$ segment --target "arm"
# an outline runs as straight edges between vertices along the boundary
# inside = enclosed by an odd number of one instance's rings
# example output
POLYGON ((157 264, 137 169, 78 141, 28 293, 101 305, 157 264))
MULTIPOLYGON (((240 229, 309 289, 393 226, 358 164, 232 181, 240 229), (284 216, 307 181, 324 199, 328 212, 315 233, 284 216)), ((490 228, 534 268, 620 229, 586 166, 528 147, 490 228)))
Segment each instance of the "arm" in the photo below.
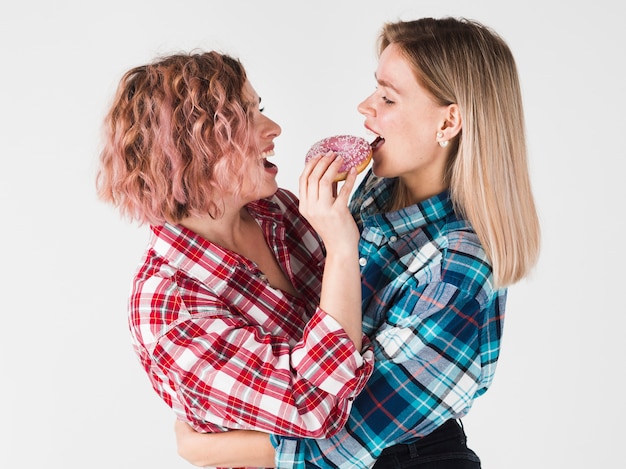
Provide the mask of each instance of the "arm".
POLYGON ((361 322, 361 293, 360 270, 358 262, 358 249, 359 231, 348 208, 349 196, 356 180, 356 171, 352 169, 337 196, 336 185, 333 181, 342 163, 342 159, 331 153, 325 156, 319 156, 308 161, 299 180, 300 211, 323 240, 327 250, 320 302, 320 308, 333 314, 335 318, 345 329, 357 349, 361 348, 362 331, 361 322))
POLYGON ((270 442, 270 438, 268 434, 260 432, 243 430, 236 430, 227 432, 208 434, 195 432, 189 425, 176 419, 175 428, 177 447, 179 455, 193 465, 201 467, 209 466, 214 467, 274 467, 275 450, 270 442))

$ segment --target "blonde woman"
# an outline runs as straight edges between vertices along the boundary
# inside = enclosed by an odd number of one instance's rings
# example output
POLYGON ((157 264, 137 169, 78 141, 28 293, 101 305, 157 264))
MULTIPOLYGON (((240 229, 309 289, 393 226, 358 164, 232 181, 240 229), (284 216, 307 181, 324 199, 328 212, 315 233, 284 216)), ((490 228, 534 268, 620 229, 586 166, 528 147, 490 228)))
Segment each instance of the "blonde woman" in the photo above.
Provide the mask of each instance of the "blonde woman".
MULTIPOLYGON (((539 227, 527 166, 522 101, 515 62, 509 47, 494 31, 477 22, 453 18, 425 19, 387 24, 381 30, 376 90, 358 106, 368 130, 379 136, 374 145, 373 168, 353 194, 350 207, 361 235, 359 246, 362 288, 363 330, 375 342, 375 369, 363 392, 356 397, 345 429, 327 439, 287 439, 273 435, 258 445, 259 454, 274 454, 276 467, 362 468, 479 469, 481 460, 467 445, 460 419, 469 412, 476 398, 484 394, 492 383, 500 350, 507 288, 527 275, 537 260, 540 242, 539 227)), ((236 466, 238 459, 228 459, 223 444, 236 445, 237 434, 201 435, 180 424, 176 426, 180 453, 193 463, 212 465, 218 459, 236 466)), ((317 172, 307 166, 300 181, 308 186, 317 184, 317 172)))

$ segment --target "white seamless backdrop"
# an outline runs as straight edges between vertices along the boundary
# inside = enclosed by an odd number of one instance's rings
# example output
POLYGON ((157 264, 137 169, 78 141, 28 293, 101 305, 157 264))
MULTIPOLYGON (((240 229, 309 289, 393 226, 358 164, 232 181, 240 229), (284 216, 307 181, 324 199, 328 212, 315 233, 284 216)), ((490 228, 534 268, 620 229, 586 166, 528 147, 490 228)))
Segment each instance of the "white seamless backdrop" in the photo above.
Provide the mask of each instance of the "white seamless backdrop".
POLYGON ((0 355, 0 468, 190 468, 176 453, 172 412, 155 395, 131 349, 126 320, 126 300, 130 278, 143 249, 148 229, 129 224, 95 197, 94 179, 100 142, 100 125, 120 76, 127 68, 150 61, 157 55, 194 49, 220 49, 242 59, 269 115, 283 127, 274 158, 282 185, 295 191, 305 152, 317 139, 340 132, 366 136, 356 105, 374 89, 375 40, 383 21, 431 16, 465 16, 492 26, 507 40, 517 59, 524 94, 531 170, 543 228, 543 253, 534 275, 510 289, 502 356, 492 389, 478 400, 465 422, 470 444, 480 455, 485 469, 616 467, 625 411, 620 385, 624 367, 624 305, 621 300, 626 260, 619 236, 624 234, 623 203, 626 199, 622 174, 624 117, 623 64, 625 37, 622 17, 611 0, 566 3, 548 0, 508 3, 494 0, 431 2, 414 0, 220 1, 113 0, 96 2, 34 0, 29 2, 5 2, 0 8, 0 147, 0 201, 2 212, 0 286, 2 293, 0 355))

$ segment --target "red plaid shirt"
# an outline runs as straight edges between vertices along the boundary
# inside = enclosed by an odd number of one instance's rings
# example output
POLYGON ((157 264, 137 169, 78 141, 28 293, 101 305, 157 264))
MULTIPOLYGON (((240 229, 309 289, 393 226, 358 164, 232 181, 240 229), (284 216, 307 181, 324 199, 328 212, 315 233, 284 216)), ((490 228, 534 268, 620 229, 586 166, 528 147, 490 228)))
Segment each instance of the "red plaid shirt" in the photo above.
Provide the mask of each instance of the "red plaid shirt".
POLYGON ((364 335, 362 352, 357 351, 340 325, 318 307, 324 258, 324 252, 319 238, 298 212, 297 199, 289 192, 280 189, 272 198, 250 204, 247 208, 260 225, 278 261, 300 295, 296 298, 269 285, 255 264, 240 255, 211 243, 183 227, 169 224, 153 227, 147 251, 134 279, 129 304, 129 323, 135 349, 156 391, 178 416, 200 431, 215 432, 230 429, 253 429, 286 436, 320 438, 335 434, 346 422, 354 398, 361 390, 372 372, 373 354, 369 340, 364 335))

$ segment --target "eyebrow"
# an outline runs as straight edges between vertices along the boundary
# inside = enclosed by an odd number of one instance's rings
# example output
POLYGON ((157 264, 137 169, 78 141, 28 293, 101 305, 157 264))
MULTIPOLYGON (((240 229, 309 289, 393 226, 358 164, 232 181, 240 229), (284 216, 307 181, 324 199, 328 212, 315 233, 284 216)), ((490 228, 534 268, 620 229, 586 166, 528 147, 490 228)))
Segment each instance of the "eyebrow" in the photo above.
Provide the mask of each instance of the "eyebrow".
POLYGON ((377 83, 381 86, 388 88, 389 88, 397 93, 399 93, 399 90, 391 83, 385 80, 381 79, 378 78, 375 72, 374 75, 377 83))
POLYGON ((262 98, 260 97, 259 96, 258 101, 253 100, 247 101, 244 103, 246 106, 253 107, 261 104, 262 98))

